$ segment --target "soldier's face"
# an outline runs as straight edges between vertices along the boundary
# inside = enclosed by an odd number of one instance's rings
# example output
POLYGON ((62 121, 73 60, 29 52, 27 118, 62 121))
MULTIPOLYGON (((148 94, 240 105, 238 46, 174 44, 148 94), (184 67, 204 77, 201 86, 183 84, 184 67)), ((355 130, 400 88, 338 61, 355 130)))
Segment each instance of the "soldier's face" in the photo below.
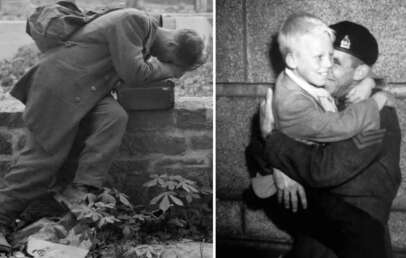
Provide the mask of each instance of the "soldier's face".
POLYGON ((333 55, 333 65, 328 76, 326 84, 326 88, 332 95, 336 97, 340 97, 344 95, 348 92, 350 87, 354 82, 354 76, 355 68, 353 64, 354 58, 349 54, 338 50, 334 50, 333 55))
POLYGON ((156 57, 162 62, 167 63, 173 64, 178 66, 182 66, 183 65, 182 63, 176 55, 177 47, 176 43, 172 42, 167 42, 162 49, 161 49, 156 57))

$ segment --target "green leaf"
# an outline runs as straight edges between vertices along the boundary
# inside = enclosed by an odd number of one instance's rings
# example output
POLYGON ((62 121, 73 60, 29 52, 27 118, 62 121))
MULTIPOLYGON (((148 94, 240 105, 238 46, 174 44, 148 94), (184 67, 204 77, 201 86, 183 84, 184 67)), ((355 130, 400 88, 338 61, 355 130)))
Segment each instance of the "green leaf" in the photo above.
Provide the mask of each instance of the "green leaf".
POLYGON ((200 195, 198 194, 192 193, 191 196, 196 199, 200 199, 200 195))
POLYGON ((198 193, 199 192, 194 186, 190 185, 189 186, 189 190, 190 188, 193 192, 198 193))
POLYGON ((165 182, 166 181, 162 180, 162 178, 158 178, 157 180, 161 187, 165 187, 164 184, 165 186, 165 182))
POLYGON ((172 218, 174 219, 170 219, 168 223, 171 224, 172 224, 179 227, 185 227, 187 223, 186 221, 178 218, 172 218))
POLYGON ((157 179, 152 179, 154 180, 151 180, 143 184, 143 186, 149 188, 157 185, 157 179))
POLYGON ((162 199, 159 204, 159 208, 163 211, 165 212, 169 209, 171 205, 169 200, 168 195, 165 195, 162 199))
POLYGON ((96 195, 92 193, 87 193, 85 196, 85 198, 90 206, 96 201, 96 195))
POLYGON ((119 199, 122 204, 130 208, 133 208, 132 204, 129 201, 126 195, 122 194, 119 194, 119 199))
POLYGON ((180 206, 184 206, 182 201, 178 198, 172 195, 169 196, 172 201, 177 205, 180 206))
POLYGON ((115 207, 116 203, 116 200, 113 195, 110 194, 105 191, 105 192, 102 193, 98 196, 100 200, 101 201, 107 204, 114 204, 115 207))
POLYGON ((162 193, 154 197, 150 202, 151 205, 153 205, 157 204, 159 200, 163 198, 166 194, 166 192, 165 192, 163 193, 162 193))
POLYGON ((188 203, 191 203, 193 200, 192 196, 190 195, 186 195, 185 197, 188 203))
POLYGON ((97 202, 93 205, 96 207, 101 209, 110 208, 108 209, 113 209, 115 208, 115 204, 113 203, 112 203, 97 202))
POLYGON ((131 229, 129 225, 125 225, 123 229, 122 228, 122 232, 124 236, 124 237, 128 237, 130 236, 132 232, 131 233, 131 229))

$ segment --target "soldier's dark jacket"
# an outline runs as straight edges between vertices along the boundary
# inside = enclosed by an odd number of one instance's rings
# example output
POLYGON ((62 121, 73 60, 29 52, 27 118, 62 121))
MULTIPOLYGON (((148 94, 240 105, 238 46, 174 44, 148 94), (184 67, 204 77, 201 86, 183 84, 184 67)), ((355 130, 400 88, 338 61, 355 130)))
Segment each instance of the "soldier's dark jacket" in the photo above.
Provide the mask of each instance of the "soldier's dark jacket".
POLYGON ((264 145, 259 140, 251 146, 251 154, 263 160, 263 165, 277 168, 293 179, 310 188, 320 188, 340 196, 347 202, 365 211, 386 226, 392 203, 400 184, 401 176, 399 164, 401 135, 398 119, 395 109, 390 107, 384 107, 380 113, 381 121, 381 128, 385 130, 382 141, 377 142, 373 135, 379 135, 383 132, 370 132, 348 140, 320 145, 307 145, 296 141, 279 132, 275 131, 266 138, 264 145), (369 138, 374 139, 372 144, 368 145, 369 138))

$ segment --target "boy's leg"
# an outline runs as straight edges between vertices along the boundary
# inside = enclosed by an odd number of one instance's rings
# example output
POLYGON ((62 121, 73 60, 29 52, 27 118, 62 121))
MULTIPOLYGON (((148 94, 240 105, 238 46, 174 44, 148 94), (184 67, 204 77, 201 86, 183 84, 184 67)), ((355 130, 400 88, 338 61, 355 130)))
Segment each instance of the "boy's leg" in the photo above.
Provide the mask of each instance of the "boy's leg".
POLYGON ((307 189, 308 204, 308 208, 294 213, 289 210, 285 210, 281 205, 277 203, 276 198, 271 198, 271 202, 267 204, 265 209, 272 220, 280 227, 286 230, 295 237, 297 237, 298 242, 294 244, 293 249, 288 257, 310 258, 319 256, 323 257, 356 258, 386 258, 383 226, 380 223, 365 212, 345 202, 341 197, 325 192, 319 191, 315 191, 307 189), (331 254, 328 249, 331 249, 335 254, 331 254), (310 240, 316 240, 320 243, 316 243, 310 240), (324 248, 317 248, 324 245, 324 248))
POLYGON ((325 244, 329 247, 334 250, 338 257, 349 258, 358 258, 367 257, 373 258, 386 257, 386 246, 384 238, 385 234, 384 227, 378 220, 374 218, 364 211, 346 202, 339 196, 322 191, 311 191, 309 203, 313 203, 311 209, 314 216, 319 223, 313 232, 314 236, 319 238, 318 240, 325 244))
POLYGON ((26 132, 27 144, 18 157, 14 165, 12 165, 9 172, 4 178, 4 185, 0 190, 0 225, 8 229, 13 222, 28 204, 32 200, 44 194, 48 191, 53 178, 67 156, 72 145, 73 139, 77 129, 72 130, 70 134, 65 137, 63 142, 58 149, 51 153, 45 151, 39 142, 37 142, 33 134, 27 129, 26 132))
POLYGON ((294 242, 292 248, 288 254, 283 258, 337 258, 336 254, 330 249, 318 241, 316 239, 304 234, 299 233, 294 236, 294 242))
POLYGON ((80 136, 86 140, 82 141, 82 146, 73 182, 74 184, 83 185, 101 188, 107 173, 110 167, 114 157, 121 143, 126 127, 128 115, 118 102, 109 96, 101 100, 88 114, 82 121, 80 125, 80 136))
POLYGON ((389 228, 387 223, 385 226, 385 245, 387 258, 393 258, 393 252, 391 238, 389 228))

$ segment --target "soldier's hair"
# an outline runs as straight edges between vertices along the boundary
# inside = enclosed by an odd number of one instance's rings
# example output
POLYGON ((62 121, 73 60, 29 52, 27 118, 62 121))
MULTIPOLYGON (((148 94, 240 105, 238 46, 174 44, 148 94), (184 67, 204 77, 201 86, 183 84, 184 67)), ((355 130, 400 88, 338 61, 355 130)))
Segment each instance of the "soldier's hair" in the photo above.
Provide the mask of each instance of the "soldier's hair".
POLYGON ((352 68, 356 68, 361 65, 363 65, 366 63, 364 62, 360 59, 352 55, 350 55, 351 61, 351 66, 352 68))
POLYGON ((201 63, 204 62, 204 56, 205 44, 203 38, 194 31, 189 29, 182 29, 177 32, 175 39, 176 43, 177 43, 177 47, 175 51, 175 55, 182 63, 186 67, 192 67, 201 63))
POLYGON ((334 31, 325 24, 322 20, 315 16, 307 13, 302 12, 300 13, 292 14, 286 19, 280 28, 278 35, 278 42, 280 51, 283 57, 285 58, 287 54, 293 52, 297 44, 297 41, 304 35, 314 33, 327 33, 331 40, 334 42, 335 36, 334 31))

